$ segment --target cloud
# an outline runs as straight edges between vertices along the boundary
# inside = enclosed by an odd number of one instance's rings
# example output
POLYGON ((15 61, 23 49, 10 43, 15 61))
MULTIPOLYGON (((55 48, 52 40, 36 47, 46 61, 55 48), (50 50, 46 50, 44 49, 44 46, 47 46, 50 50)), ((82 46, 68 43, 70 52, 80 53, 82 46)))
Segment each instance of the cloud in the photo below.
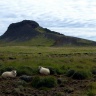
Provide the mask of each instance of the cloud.
POLYGON ((77 0, 79 1, 71 0, 68 1, 64 0, 30 0, 30 2, 27 1, 29 0, 14 0, 16 1, 10 0, 2 0, 4 1, 0 1, 2 5, 6 5, 4 6, 6 7, 2 6, 1 7, 0 9, 3 9, 3 12, 8 13, 12 12, 13 13, 19 15, 21 14, 22 15, 26 14, 26 16, 33 16, 31 17, 37 16, 37 17, 42 14, 48 14, 46 15, 52 14, 50 15, 61 19, 65 17, 62 16, 68 16, 68 18, 72 18, 79 19, 77 18, 86 19, 91 19, 89 18, 93 19, 92 18, 91 16, 93 16, 95 17, 95 18, 96 20, 96 15, 95 16, 94 15, 94 13, 96 13, 95 8, 96 10, 96 8, 94 0, 92 0, 88 2, 88 0, 77 0), (91 11, 91 14, 90 13, 91 11), (84 18, 85 17, 87 18, 84 18))
POLYGON ((96 41, 96 28, 70 28, 58 27, 60 28, 56 27, 48 27, 49 29, 57 32, 63 33, 65 35, 76 37, 83 38, 96 41))
POLYGON ((77 0, 79 1, 73 0, 30 0, 28 3, 28 0, 14 0, 16 1, 10 0, 2 0, 4 1, 0 1, 0 10, 1 8, 0 13, 5 17, 10 16, 8 15, 12 14, 18 18, 28 18, 37 20, 40 19, 43 21, 44 17, 46 19, 54 18, 53 21, 56 19, 58 19, 62 21, 63 20, 66 18, 71 19, 74 21, 75 20, 79 20, 79 22, 85 20, 94 19, 92 18, 96 19, 96 13, 95 8, 96 10, 96 4, 94 0, 77 0))
POLYGON ((96 0, 28 0, 30 1, 26 0, 0 0, 0 23, 1 27, 0 30, 1 34, 4 33, 8 26, 12 23, 21 21, 25 19, 28 19, 37 21, 41 26, 46 27, 51 27, 49 26, 58 27, 94 27, 95 29, 96 25, 96 0))

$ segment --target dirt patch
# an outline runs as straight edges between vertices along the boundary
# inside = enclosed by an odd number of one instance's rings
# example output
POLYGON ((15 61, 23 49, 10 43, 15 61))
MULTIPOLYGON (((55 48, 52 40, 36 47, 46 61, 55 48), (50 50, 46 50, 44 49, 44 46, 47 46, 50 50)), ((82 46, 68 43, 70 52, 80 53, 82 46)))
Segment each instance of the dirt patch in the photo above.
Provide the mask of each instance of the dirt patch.
POLYGON ((55 88, 43 88, 37 89, 32 87, 30 82, 26 82, 19 79, 19 77, 13 78, 14 79, 10 78, 5 79, 0 77, 0 96, 81 96, 81 95, 83 96, 88 88, 88 87, 91 81, 92 82, 96 82, 96 79, 88 80, 74 80, 64 76, 54 76, 57 78, 58 84, 55 88))

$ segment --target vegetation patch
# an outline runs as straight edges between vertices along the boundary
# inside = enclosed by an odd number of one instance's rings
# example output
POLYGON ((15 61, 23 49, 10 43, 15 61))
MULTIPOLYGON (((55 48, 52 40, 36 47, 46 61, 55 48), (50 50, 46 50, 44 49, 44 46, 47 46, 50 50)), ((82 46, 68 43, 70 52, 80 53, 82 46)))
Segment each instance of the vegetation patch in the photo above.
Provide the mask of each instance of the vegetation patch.
POLYGON ((96 75, 96 66, 92 68, 91 71, 93 75, 96 75))
POLYGON ((91 82, 88 87, 88 91, 87 94, 89 96, 96 96, 96 82, 91 82))
POLYGON ((56 86, 57 85, 57 81, 55 77, 47 76, 49 77, 42 77, 36 76, 35 78, 34 76, 32 83, 32 87, 38 88, 43 87, 51 88, 56 86))
POLYGON ((17 73, 18 76, 25 75, 30 75, 37 74, 38 70, 34 68, 27 66, 22 66, 20 67, 17 68, 18 75, 17 73))
MULTIPOLYGON (((16 89, 15 92, 17 92, 17 96, 21 96, 20 94, 28 96, 34 95, 39 96, 46 96, 48 92, 49 94, 47 95, 54 96, 55 96, 57 92, 60 92, 56 95, 58 96, 62 96, 67 95, 64 93, 68 93, 68 95, 83 96, 82 94, 84 93, 84 96, 93 96, 91 95, 95 96, 96 94, 96 87, 95 89, 96 84, 93 82, 96 82, 96 62, 95 64, 96 58, 96 47, 44 47, 40 46, 36 47, 30 46, 4 46, 0 47, 0 75, 4 72, 6 71, 10 71, 14 69, 17 71, 17 77, 13 79, 7 78, 9 79, 4 79, 0 76, 0 95, 5 96, 7 95, 12 96, 14 94, 13 96, 15 96, 15 93, 13 93, 14 90, 13 89, 17 88, 16 89), (46 76, 40 76, 40 74, 38 72, 38 66, 42 66, 50 69, 50 75, 46 76), (23 75, 32 76, 32 80, 29 82, 25 82, 18 77, 23 75), (90 86, 88 85, 91 83, 92 83, 90 86), (23 88, 19 87, 22 86, 23 86, 23 88), (10 88, 10 90, 9 90, 8 88, 10 88), (13 91, 10 91, 11 90, 13 90, 13 91), (5 89, 6 87, 6 91, 5 89)), ((38 41, 39 43, 39 38, 38 41)))
POLYGON ((69 77, 72 77, 74 79, 81 80, 89 78, 92 76, 91 72, 86 70, 69 70, 66 75, 69 77))

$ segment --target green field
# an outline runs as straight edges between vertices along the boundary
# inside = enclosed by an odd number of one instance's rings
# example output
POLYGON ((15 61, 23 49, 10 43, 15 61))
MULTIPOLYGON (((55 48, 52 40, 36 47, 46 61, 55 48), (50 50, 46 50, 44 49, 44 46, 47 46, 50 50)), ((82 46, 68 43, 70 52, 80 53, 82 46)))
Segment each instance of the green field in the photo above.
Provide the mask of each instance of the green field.
POLYGON ((68 47, 56 47, 58 48, 54 47, 32 47, 16 46, 8 46, 6 47, 0 47, 0 64, 1 68, 4 67, 14 67, 16 68, 24 66, 26 67, 30 67, 34 69, 38 68, 38 66, 52 67, 57 69, 63 72, 67 71, 67 69, 76 69, 76 70, 80 69, 80 70, 82 69, 90 71, 91 69, 96 67, 96 47, 70 47, 72 48, 68 47), (63 69, 64 68, 66 69, 63 69))
MULTIPOLYGON (((70 73, 73 69, 76 72, 80 72, 85 75, 84 79, 89 80, 90 78, 90 80, 94 78, 94 75, 96 78, 96 47, 40 47, 16 46, 8 46, 4 47, 0 47, 0 75, 3 71, 8 70, 16 69, 17 71, 18 76, 20 76, 22 74, 33 75, 37 75, 38 73, 38 66, 42 66, 51 68, 55 70, 54 73, 56 75, 62 75, 71 77, 70 73)), ((91 82, 93 87, 94 84, 94 87, 91 91, 95 94, 96 94, 96 84, 93 82, 91 82)), ((87 95, 90 96, 94 96, 96 95, 87 95)), ((89 93, 91 94, 91 92, 89 93)))
POLYGON ((48 66, 56 68, 61 68, 63 66, 67 68, 67 67, 72 68, 81 69, 78 67, 81 67, 85 69, 86 67, 86 70, 90 70, 91 68, 96 66, 96 47, 56 47, 58 48, 54 47, 36 47, 14 46, 8 46, 6 47, 0 47, 0 66, 7 66, 5 67, 10 66, 16 67, 25 66, 29 66, 33 68, 35 68, 39 66, 39 65, 43 66, 48 67, 48 66))

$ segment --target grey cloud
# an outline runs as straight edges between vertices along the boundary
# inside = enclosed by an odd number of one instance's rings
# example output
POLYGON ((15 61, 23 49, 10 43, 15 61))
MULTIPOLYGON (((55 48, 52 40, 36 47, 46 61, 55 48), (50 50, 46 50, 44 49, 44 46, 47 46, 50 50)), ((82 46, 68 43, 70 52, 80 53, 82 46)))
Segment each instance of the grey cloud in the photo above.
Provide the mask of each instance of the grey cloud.
POLYGON ((73 36, 87 39, 96 41, 96 28, 71 28, 67 27, 69 28, 61 27, 57 28, 59 27, 47 27, 50 29, 54 31, 56 31, 69 36, 73 36))
POLYGON ((19 17, 15 14, 3 14, 5 15, 1 17, 5 18, 17 18, 19 17))
MULTIPOLYGON (((61 3, 60 0, 56 0, 53 5, 52 3, 51 5, 52 0, 30 0, 30 2, 27 0, 0 0, 0 22, 1 26, 0 31, 2 33, 4 33, 9 25, 10 24, 12 23, 21 21, 25 19, 28 19, 37 21, 41 26, 46 27, 66 27, 70 28, 75 27, 75 28, 90 27, 96 28, 96 16, 94 16, 95 15, 96 15, 93 9, 96 8, 96 6, 92 6, 96 4, 95 2, 96 2, 95 0, 80 0, 81 2, 85 1, 89 3, 85 6, 82 6, 82 4, 78 4, 80 3, 74 5, 74 2, 78 2, 75 0, 71 0, 67 1, 65 0, 61 0, 61 3), (94 19, 93 20, 92 13, 93 15, 94 17, 94 19), (93 10, 91 13, 90 9, 93 10), (46 3, 47 1, 47 5, 46 3), (65 7, 64 5, 65 3, 65 7)), ((77 34, 78 36, 82 36, 78 33, 77 34)), ((87 36, 89 35, 87 34, 86 34, 87 36)))

